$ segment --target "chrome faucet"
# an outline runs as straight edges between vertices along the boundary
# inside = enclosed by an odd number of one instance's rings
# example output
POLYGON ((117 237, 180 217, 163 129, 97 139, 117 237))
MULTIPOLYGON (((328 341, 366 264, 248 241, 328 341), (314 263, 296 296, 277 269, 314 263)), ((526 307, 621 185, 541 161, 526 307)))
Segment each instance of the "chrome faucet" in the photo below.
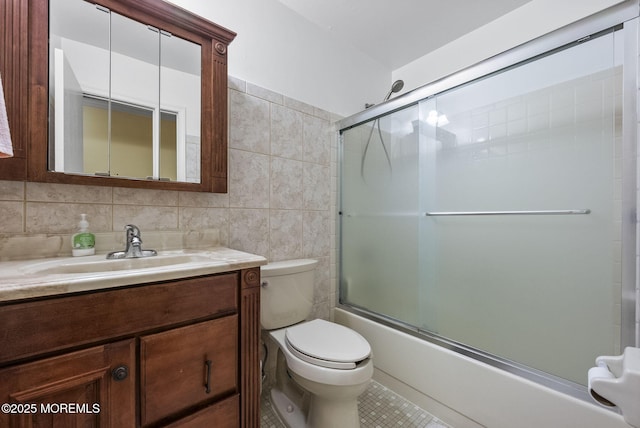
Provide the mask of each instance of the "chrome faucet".
POLYGON ((136 258, 156 256, 157 252, 154 250, 142 250, 142 243, 140 231, 138 227, 131 224, 125 225, 126 237, 126 245, 124 251, 117 251, 107 254, 107 259, 136 258))

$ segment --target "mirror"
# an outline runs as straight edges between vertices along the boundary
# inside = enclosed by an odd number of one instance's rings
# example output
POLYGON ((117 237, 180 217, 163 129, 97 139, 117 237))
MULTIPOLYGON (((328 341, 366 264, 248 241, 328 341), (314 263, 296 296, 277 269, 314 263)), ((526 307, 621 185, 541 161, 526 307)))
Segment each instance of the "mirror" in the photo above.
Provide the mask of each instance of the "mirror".
POLYGON ((57 172, 125 178, 200 183, 201 59, 201 46, 160 29, 83 0, 50 0, 49 53, 49 124, 48 169, 57 172))
POLYGON ((7 37, 0 37, 1 64, 5 91, 14 147, 14 158, 0 159, 0 179, 26 181, 225 193, 227 189, 227 48, 237 34, 177 6, 160 0, 97 0, 91 3, 80 0, 13 0, 10 8, 0 8, 0 18, 7 37), (152 68, 156 71, 140 73, 141 68, 152 68), (60 15, 55 12, 59 7, 67 10, 60 15), (143 88, 154 88, 155 92, 142 92, 143 88), (138 46, 144 38, 147 48, 138 46))

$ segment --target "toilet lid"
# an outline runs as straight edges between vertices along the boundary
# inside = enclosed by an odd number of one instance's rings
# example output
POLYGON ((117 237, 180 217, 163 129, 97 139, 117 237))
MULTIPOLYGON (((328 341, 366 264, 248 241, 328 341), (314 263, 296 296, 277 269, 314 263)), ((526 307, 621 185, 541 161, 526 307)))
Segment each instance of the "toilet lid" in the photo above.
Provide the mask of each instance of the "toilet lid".
POLYGON ((325 367, 341 369, 351 369, 356 367, 356 363, 366 359, 371 355, 371 349, 369 343, 358 333, 344 326, 323 320, 317 319, 285 329, 285 336, 286 342, 290 350, 300 358, 310 363, 325 367))

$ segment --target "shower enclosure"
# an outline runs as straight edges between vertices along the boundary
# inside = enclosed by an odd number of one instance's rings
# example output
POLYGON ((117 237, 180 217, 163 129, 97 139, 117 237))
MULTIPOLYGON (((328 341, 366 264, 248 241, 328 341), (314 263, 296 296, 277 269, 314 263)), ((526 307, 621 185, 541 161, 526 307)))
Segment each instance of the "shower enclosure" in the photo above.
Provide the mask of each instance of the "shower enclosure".
POLYGON ((636 143, 637 22, 632 21, 584 34, 584 24, 522 47, 480 65, 346 119, 340 123, 340 204, 339 293, 341 306, 532 379, 570 389, 584 390, 586 375, 597 355, 614 355, 635 344, 635 221, 630 213, 635 212, 636 143))

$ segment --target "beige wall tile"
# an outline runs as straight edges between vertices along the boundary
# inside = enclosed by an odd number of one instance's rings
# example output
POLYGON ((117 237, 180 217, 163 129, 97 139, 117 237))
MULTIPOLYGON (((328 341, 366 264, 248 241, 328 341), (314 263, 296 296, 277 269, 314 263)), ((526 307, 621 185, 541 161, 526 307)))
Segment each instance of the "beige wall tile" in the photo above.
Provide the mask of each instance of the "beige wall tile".
POLYGON ((24 203, 21 201, 0 201, 0 233, 19 233, 23 232, 24 224, 24 203))
POLYGON ((241 92, 246 92, 247 82, 241 79, 232 76, 228 76, 228 83, 227 85, 229 89, 232 89, 241 92))
POLYGON ((187 206, 196 207, 229 207, 229 193, 220 194, 216 193, 192 192, 180 192, 178 202, 179 206, 183 207, 187 206))
POLYGON ((180 209, 179 224, 179 229, 184 230, 192 230, 215 229, 220 230, 220 241, 221 245, 228 245, 228 233, 229 225, 228 210, 220 208, 207 208, 185 207, 180 209))
POLYGON ((308 104, 288 97, 284 97, 284 105, 291 108, 309 115, 314 115, 315 111, 315 107, 308 104))
POLYGON ((112 226, 112 206, 105 204, 89 203, 85 204, 67 203, 60 203, 26 202, 26 233, 60 233, 64 234, 77 232, 81 213, 87 214, 90 231, 97 232, 110 231, 112 226))
POLYGON ((268 101, 243 93, 231 90, 229 93, 229 147, 232 148, 267 154, 270 152, 269 145, 270 107, 268 101))
POLYGON ((42 183, 34 182, 26 182, 26 201, 51 202, 91 203, 110 204, 113 200, 113 189, 109 187, 97 186, 81 186, 65 184, 42 183))
POLYGON ((113 203, 120 205, 143 205, 166 206, 178 206, 178 202, 179 192, 175 191, 141 189, 133 188, 113 188, 113 203))
POLYGON ((331 136, 332 136, 330 123, 326 120, 310 116, 304 116, 303 146, 303 158, 305 161, 328 165, 330 161, 331 136))
POLYGON ((70 236, 59 236, 36 235, 38 238, 27 237, 19 235, 8 235, 4 236, 0 236, 0 261, 23 260, 34 259, 67 255, 71 255, 71 243, 70 236))
POLYGON ((302 150, 303 134, 303 113, 297 111, 286 107, 275 104, 271 106, 271 155, 298 160, 302 160, 303 156, 302 150))
POLYGON ((305 164, 303 180, 304 188, 304 193, 303 197, 304 203, 304 209, 315 210, 326 210, 330 205, 331 186, 330 168, 327 166, 312 164, 305 164))
POLYGON ((303 209, 303 176, 304 166, 303 162, 287 159, 273 157, 271 161, 270 194, 270 208, 283 209, 303 209))
POLYGON ((302 212, 295 210, 270 210, 270 248, 269 261, 276 261, 300 258, 303 258, 302 245, 302 231, 303 225, 302 212))
POLYGON ((283 104, 284 102, 284 96, 275 92, 247 82, 246 89, 247 94, 252 95, 265 100, 269 101, 270 103, 283 104))
POLYGON ((23 201, 25 196, 25 182, 10 181, 6 181, 0 180, 0 201, 23 201))
POLYGON ((231 219, 229 235, 229 247, 240 250, 263 256, 269 258, 269 210, 265 209, 230 209, 229 214, 231 219))
POLYGON ((229 149, 229 206, 239 208, 269 208, 269 157, 265 155, 238 150, 229 149))
POLYGON ((332 279, 330 276, 329 263, 328 259, 323 257, 324 258, 316 258, 319 262, 316 270, 314 294, 314 304, 312 314, 310 318, 320 318, 329 319, 331 315, 331 308, 335 306, 335 294, 331 292, 331 285, 332 279))
POLYGON ((331 297, 331 289, 329 285, 330 278, 328 272, 329 274, 328 258, 324 257, 315 257, 316 260, 318 260, 318 267, 317 272, 319 272, 315 275, 314 298, 314 303, 319 304, 329 302, 331 297))
POLYGON ((128 205, 113 205, 113 231, 124 230, 125 225, 129 224, 133 224, 140 228, 141 232, 152 230, 158 231, 169 230, 178 230, 178 207, 176 207, 128 205))
POLYGON ((303 254, 305 258, 311 258, 326 257, 330 250, 330 234, 329 215, 327 211, 305 211, 303 214, 303 234, 302 238, 303 244, 303 254))

